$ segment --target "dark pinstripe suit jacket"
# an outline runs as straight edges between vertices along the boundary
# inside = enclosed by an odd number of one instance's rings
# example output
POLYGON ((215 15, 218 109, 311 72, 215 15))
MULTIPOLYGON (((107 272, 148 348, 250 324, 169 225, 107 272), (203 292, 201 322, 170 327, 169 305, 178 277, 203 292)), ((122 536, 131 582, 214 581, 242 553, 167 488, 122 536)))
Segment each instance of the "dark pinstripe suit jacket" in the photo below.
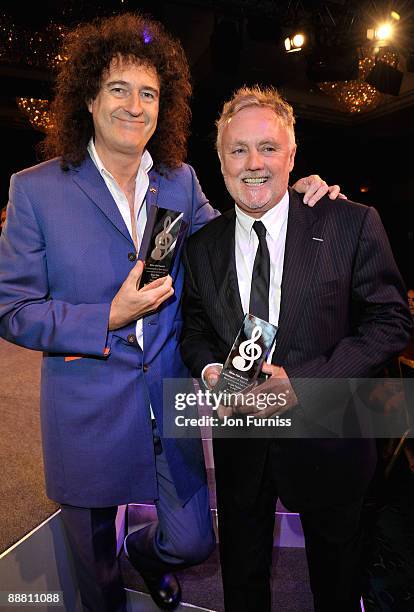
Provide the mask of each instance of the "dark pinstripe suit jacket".
MULTIPOLYGON (((371 478, 375 456, 371 442, 363 439, 316 439, 323 430, 314 426, 340 397, 322 385, 295 383, 295 379, 339 379, 371 377, 395 354, 401 351, 409 341, 411 324, 404 286, 396 266, 383 226, 375 209, 351 202, 322 199, 314 209, 304 206, 299 195, 291 191, 282 283, 279 328, 273 362, 284 366, 300 400, 300 408, 295 412, 302 439, 307 426, 310 439, 281 440, 279 444, 280 460, 279 493, 286 504, 299 509, 326 502, 326 495, 334 503, 359 496, 371 478)), ((184 361, 197 378, 207 363, 224 361, 242 322, 243 315, 238 287, 234 250, 235 212, 231 209, 189 238, 185 257, 186 277, 183 303, 184 325, 181 348, 184 361)), ((239 480, 245 495, 258 481, 258 472, 266 454, 266 440, 217 440, 215 456, 216 465, 222 461, 233 483, 239 480)))

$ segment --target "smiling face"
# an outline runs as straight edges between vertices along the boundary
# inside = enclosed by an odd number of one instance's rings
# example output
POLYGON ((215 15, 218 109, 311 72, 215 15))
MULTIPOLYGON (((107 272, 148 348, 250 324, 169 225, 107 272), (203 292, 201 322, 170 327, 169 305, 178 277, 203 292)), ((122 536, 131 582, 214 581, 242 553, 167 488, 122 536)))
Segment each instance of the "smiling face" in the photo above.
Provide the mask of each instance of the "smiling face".
POLYGON ((100 90, 93 101, 88 102, 88 109, 93 116, 96 149, 103 160, 114 154, 122 154, 134 156, 141 155, 146 145, 156 129, 159 106, 160 82, 154 67, 129 62, 120 58, 113 58, 109 70, 103 74, 100 90))
POLYGON ((296 148, 292 131, 285 127, 272 109, 264 106, 248 106, 237 112, 223 128, 219 152, 221 168, 227 189, 241 209, 251 216, 260 217, 281 200, 288 186, 289 175, 293 167, 296 148))

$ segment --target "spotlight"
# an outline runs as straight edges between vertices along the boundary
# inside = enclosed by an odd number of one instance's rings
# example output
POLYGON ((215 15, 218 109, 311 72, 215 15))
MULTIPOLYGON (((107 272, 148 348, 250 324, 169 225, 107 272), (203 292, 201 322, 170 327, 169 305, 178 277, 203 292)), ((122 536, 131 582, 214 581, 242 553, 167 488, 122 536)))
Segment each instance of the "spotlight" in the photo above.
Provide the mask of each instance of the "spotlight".
POLYGON ((290 37, 285 38, 284 42, 285 48, 288 53, 294 52, 301 51, 306 41, 305 37, 302 33, 298 33, 290 37))
POLYGON ((378 27, 377 34, 377 38, 380 40, 390 40, 392 37, 393 32, 393 28, 391 24, 389 23, 383 23, 378 27))
MULTIPOLYGON (((376 28, 367 29, 367 39, 374 42, 380 46, 383 46, 389 43, 392 39, 394 35, 394 25, 389 21, 378 25, 376 28)), ((394 18, 395 22, 397 20, 394 18)))

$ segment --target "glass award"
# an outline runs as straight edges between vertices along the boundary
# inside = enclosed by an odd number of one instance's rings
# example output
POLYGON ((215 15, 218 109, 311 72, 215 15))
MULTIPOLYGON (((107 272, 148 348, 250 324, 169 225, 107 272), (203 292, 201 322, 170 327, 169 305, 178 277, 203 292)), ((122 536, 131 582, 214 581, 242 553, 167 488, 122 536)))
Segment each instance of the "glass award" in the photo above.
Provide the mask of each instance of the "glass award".
POLYGON ((183 213, 153 205, 150 209, 147 220, 140 250, 139 257, 144 263, 144 268, 138 289, 139 288, 157 279, 168 275, 172 267, 174 260, 174 256, 183 220, 183 213))
POLYGON ((250 314, 246 314, 242 325, 225 362, 218 382, 214 391, 229 393, 238 393, 244 390, 257 380, 261 371, 262 366, 274 342, 278 328, 270 323, 250 314))

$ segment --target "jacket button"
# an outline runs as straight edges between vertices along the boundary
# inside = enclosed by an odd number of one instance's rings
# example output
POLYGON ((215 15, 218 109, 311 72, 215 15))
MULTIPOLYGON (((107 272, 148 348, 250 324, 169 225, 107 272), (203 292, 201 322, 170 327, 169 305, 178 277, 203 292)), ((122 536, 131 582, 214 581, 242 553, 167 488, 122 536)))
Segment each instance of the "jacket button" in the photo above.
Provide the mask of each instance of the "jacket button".
POLYGON ((137 340, 135 335, 134 334, 130 334, 127 336, 127 340, 129 344, 136 344, 137 340))
POLYGON ((147 372, 149 368, 148 364, 144 364, 143 367, 143 371, 146 372, 147 372))
POLYGON ((131 253, 128 253, 128 260, 132 262, 136 260, 137 258, 137 254, 133 252, 129 252, 131 253))

